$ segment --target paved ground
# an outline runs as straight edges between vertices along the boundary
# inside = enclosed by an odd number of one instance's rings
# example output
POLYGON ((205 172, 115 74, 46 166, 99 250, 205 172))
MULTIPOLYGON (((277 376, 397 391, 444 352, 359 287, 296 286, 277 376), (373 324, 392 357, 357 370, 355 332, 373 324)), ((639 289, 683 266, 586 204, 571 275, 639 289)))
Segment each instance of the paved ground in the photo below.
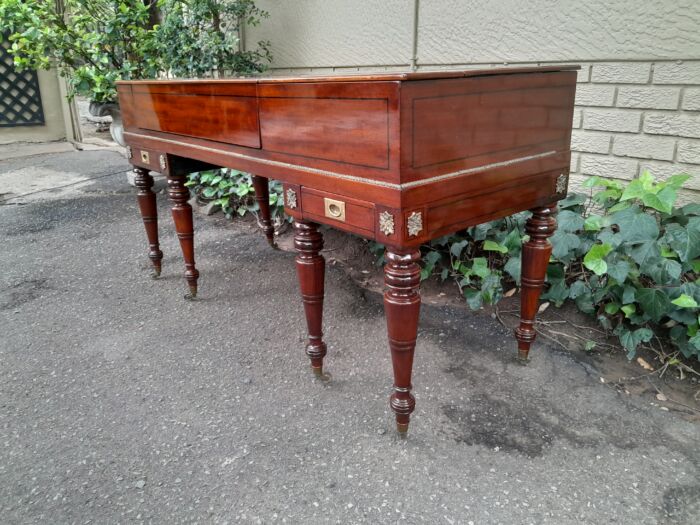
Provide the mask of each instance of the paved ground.
POLYGON ((423 308, 413 383, 418 403, 408 440, 397 440, 387 402, 391 373, 380 300, 354 287, 340 270, 328 268, 325 330, 330 349, 326 364, 334 379, 328 384, 313 381, 303 351, 304 325, 291 254, 269 249, 260 233, 212 218, 196 217, 201 300, 187 303, 179 251, 163 196, 159 196, 165 273, 159 281, 150 280, 144 235, 131 190, 125 183, 126 162, 114 152, 88 151, 0 161, 0 189, 11 185, 16 196, 23 193, 19 179, 60 181, 65 187, 0 202, 0 521, 4 523, 464 523, 639 524, 700 522, 699 426, 602 385, 594 369, 538 341, 529 367, 515 364, 513 338, 488 317, 434 308, 423 308))

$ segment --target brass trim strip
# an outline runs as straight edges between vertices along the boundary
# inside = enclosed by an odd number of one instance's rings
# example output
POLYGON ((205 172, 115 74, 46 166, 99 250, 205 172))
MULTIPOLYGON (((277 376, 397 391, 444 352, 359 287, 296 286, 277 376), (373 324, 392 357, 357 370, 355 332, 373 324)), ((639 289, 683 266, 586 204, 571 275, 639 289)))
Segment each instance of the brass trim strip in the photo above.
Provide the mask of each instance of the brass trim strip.
POLYGON ((250 156, 239 153, 226 151, 196 144, 186 143, 169 139, 155 137, 129 132, 125 134, 133 137, 176 145, 233 157, 253 162, 279 167, 289 168, 326 176, 398 190, 406 190, 439 181, 447 180, 476 172, 513 165, 523 162, 549 157, 564 152, 559 152, 554 150, 500 162, 492 163, 436 176, 430 178, 398 184, 340 173, 278 161, 250 156))

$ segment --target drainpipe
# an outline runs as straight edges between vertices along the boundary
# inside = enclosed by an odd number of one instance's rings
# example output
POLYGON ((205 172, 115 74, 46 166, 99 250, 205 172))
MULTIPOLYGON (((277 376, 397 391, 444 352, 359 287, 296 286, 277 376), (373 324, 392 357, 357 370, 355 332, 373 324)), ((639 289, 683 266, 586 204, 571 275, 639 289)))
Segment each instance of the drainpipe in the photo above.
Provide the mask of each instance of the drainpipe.
POLYGON ((410 68, 412 71, 416 71, 418 67, 417 60, 418 37, 419 17, 419 12, 420 0, 414 0, 413 32, 412 39, 412 53, 410 61, 410 68))

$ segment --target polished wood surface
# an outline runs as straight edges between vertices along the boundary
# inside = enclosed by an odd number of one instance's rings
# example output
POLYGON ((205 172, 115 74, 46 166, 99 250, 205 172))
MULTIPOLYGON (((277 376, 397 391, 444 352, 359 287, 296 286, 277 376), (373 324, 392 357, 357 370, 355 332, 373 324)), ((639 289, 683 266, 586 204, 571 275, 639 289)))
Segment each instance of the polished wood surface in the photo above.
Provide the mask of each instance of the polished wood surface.
POLYGON ((328 351, 323 340, 322 323, 324 294, 325 258, 319 253, 323 248, 323 238, 316 223, 300 220, 294 222, 294 244, 297 251, 296 266, 302 299, 306 317, 308 332, 308 342, 306 348, 306 354, 310 359, 313 372, 319 377, 323 377, 323 359, 328 351))
POLYGON ((154 181, 148 170, 138 167, 134 169, 135 174, 134 183, 137 189, 137 198, 142 218, 146 231, 149 244, 149 257, 154 268, 153 277, 157 278, 160 276, 162 269, 161 263, 163 255, 159 245, 158 224, 156 197, 152 190, 154 181))
MULTIPOLYGON (((196 294, 197 280, 192 239, 192 221, 181 177, 204 166, 228 167, 251 172, 262 216, 269 177, 283 182, 285 212, 294 218, 297 269, 309 333, 308 353, 315 371, 321 375, 326 348, 321 331, 324 266, 319 222, 387 245, 385 307, 395 380, 391 402, 400 432, 405 432, 414 404, 410 382, 420 299, 418 291, 420 244, 467 227, 524 210, 534 210, 528 225, 530 239, 523 248, 522 322, 516 333, 520 358, 526 358, 535 334, 533 324, 551 245, 548 240, 556 225, 553 217, 556 201, 566 196, 577 65, 525 68, 219 80, 130 81, 117 83, 127 140, 135 168, 165 170, 171 182, 174 215, 186 263, 186 278, 196 294)), ((269 240, 272 234, 269 219, 259 221, 269 240)))
POLYGON ((519 326, 515 331, 515 336, 518 342, 518 357, 522 360, 528 360, 530 347, 536 336, 534 325, 535 317, 538 307, 539 299, 544 282, 547 268, 552 249, 549 239, 556 229, 556 222, 554 218, 557 206, 555 201, 546 206, 532 209, 532 216, 528 219, 525 229, 530 238, 523 246, 522 252, 521 289, 521 317, 519 326))

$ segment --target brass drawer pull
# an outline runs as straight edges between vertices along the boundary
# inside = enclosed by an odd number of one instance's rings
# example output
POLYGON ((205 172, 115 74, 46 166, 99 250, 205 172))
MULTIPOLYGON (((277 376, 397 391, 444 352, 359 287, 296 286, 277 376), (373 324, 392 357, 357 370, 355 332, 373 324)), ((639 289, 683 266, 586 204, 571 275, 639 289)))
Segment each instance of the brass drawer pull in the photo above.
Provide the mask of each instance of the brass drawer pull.
POLYGON ((327 198, 324 198, 324 202, 325 216, 333 219, 345 222, 345 202, 327 198))
POLYGON ((149 153, 146 151, 141 151, 141 161, 144 163, 149 164, 150 162, 149 153))

